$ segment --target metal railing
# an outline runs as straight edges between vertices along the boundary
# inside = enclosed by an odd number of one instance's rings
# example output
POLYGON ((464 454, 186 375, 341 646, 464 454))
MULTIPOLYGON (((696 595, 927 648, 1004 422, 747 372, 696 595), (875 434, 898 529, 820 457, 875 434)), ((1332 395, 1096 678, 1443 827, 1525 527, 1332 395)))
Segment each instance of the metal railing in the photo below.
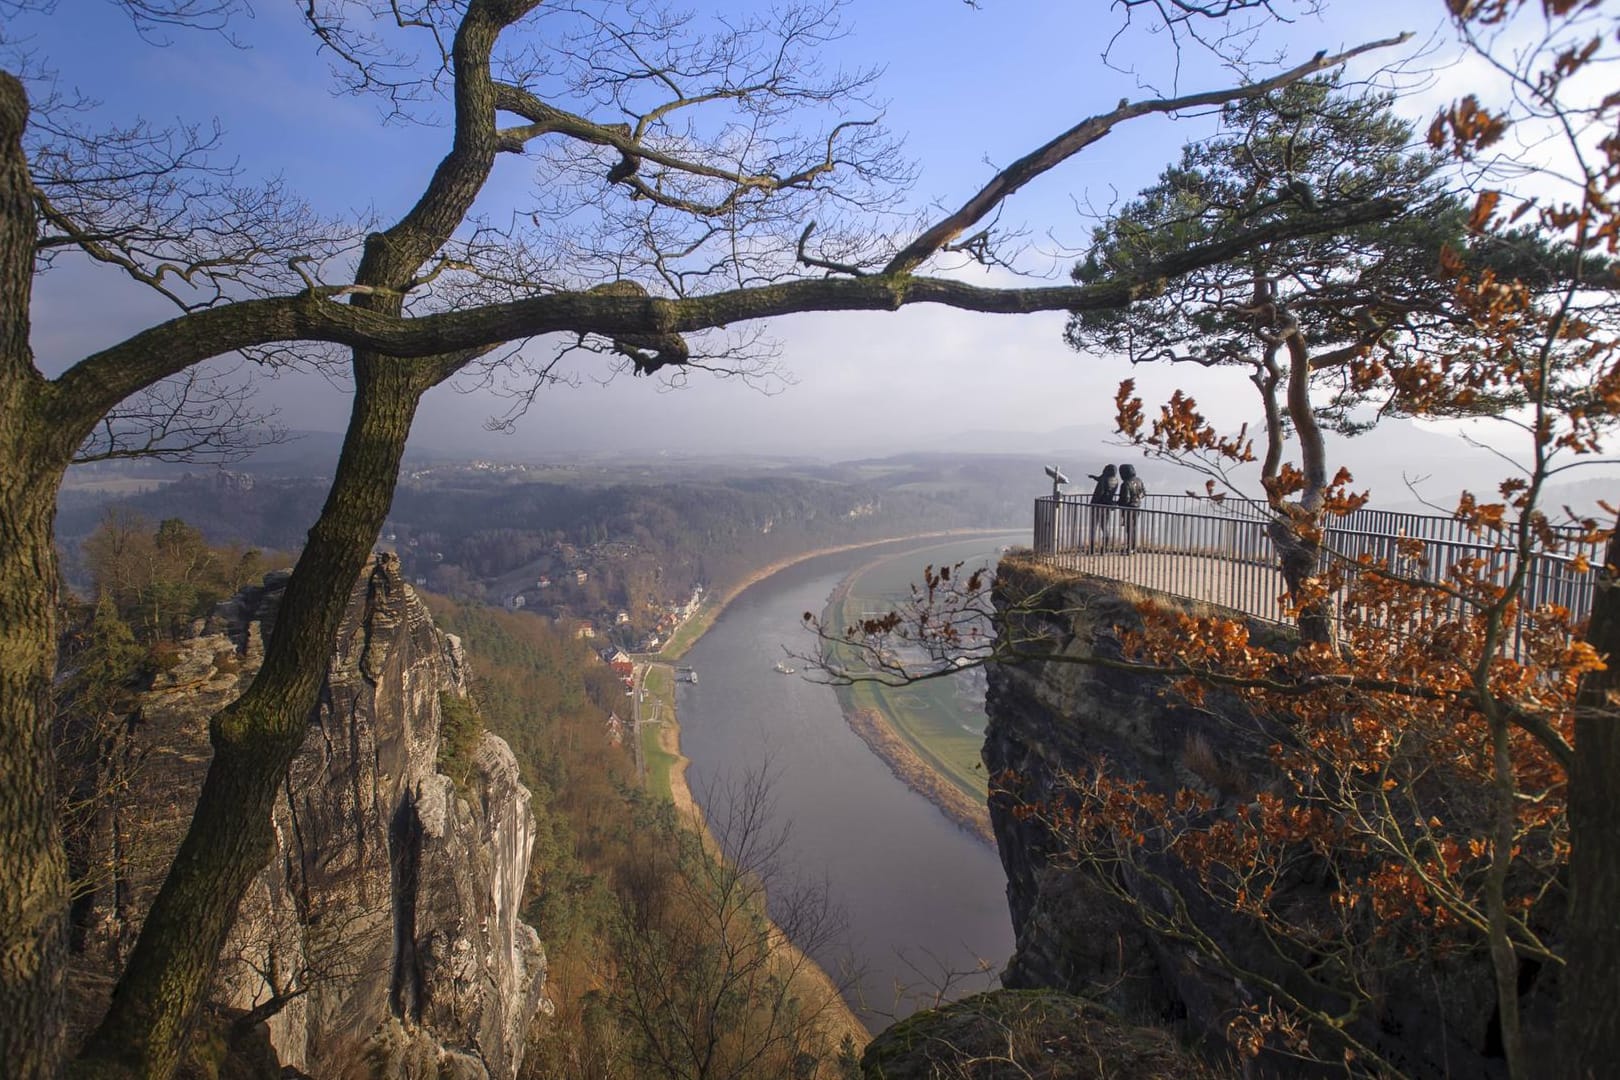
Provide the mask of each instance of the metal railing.
MULTIPOLYGON (((1477 545, 1479 540, 1466 523, 1451 515, 1414 513, 1363 507, 1344 516, 1332 518, 1329 525, 1330 531, 1386 537, 1397 536, 1420 540, 1477 545)), ((1271 519, 1272 513, 1266 502, 1229 496, 1221 498, 1188 494, 1146 494, 1142 507, 1165 511, 1267 521, 1271 519)), ((1582 530, 1572 526, 1550 526, 1552 533, 1567 543, 1576 544, 1582 530)), ((1062 496, 1064 502, 1089 502, 1088 497, 1073 494, 1062 496)), ((1601 551, 1601 544, 1591 550, 1601 551)))
MULTIPOLYGON (((1265 504, 1233 499, 1216 500, 1188 495, 1148 496, 1140 508, 1092 505, 1084 496, 1037 497, 1034 509, 1034 552, 1049 565, 1122 581, 1278 623, 1290 623, 1276 551, 1268 531, 1271 514, 1265 504)), ((1484 577, 1504 586, 1513 567, 1512 551, 1470 533, 1465 525, 1448 517, 1365 510, 1330 521, 1324 531, 1323 561, 1336 561, 1354 575, 1363 558, 1375 565, 1385 564, 1402 577, 1440 583, 1454 581, 1456 573, 1475 566, 1484 577), (1414 556, 1402 540, 1422 540, 1421 556, 1414 556)), ((1527 621, 1543 605, 1558 605, 1579 624, 1590 614, 1597 570, 1604 562, 1601 542, 1581 542, 1568 530, 1562 552, 1534 555, 1521 593, 1520 620, 1504 641, 1504 651, 1517 657, 1522 652, 1527 621), (1577 569, 1582 556, 1590 569, 1577 569)), ((1334 619, 1377 623, 1382 614, 1362 608, 1347 611, 1345 589, 1334 601, 1334 619)), ((1444 597, 1435 608, 1443 617, 1460 618, 1466 605, 1458 598, 1444 597)))

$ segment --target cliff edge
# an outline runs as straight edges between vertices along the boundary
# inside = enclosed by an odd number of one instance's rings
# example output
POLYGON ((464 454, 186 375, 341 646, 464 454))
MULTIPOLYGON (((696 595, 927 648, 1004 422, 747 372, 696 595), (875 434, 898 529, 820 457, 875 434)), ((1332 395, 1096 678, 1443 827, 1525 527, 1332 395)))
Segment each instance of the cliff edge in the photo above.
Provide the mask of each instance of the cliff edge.
MULTIPOLYGON (((1211 688, 1197 708, 1170 691, 1169 679, 1083 662, 1123 660, 1119 630, 1141 625, 1136 606, 1144 591, 1100 578, 1054 572, 1026 557, 1003 560, 994 586, 1005 640, 1059 659, 997 665, 989 669, 985 763, 993 779, 990 813, 1007 879, 1016 946, 1002 978, 1008 988, 1054 988, 1099 1001, 1130 1022, 1170 1025, 1218 1059, 1231 1053, 1224 1036, 1233 1018, 1266 1004, 1267 992, 1214 963, 1207 950, 1147 928, 1177 902, 1180 918, 1196 924, 1221 950, 1264 978, 1313 994, 1308 963, 1280 956, 1230 909, 1211 903, 1177 865, 1157 860, 1148 876, 1121 869, 1105 885, 1068 852, 1043 815, 1024 808, 1066 806, 1074 777, 1102 763, 1107 773, 1168 797, 1185 788, 1208 798, 1215 814, 1236 813, 1262 792, 1291 797, 1268 753, 1282 719, 1255 716, 1237 699, 1211 688)), ((1377 988, 1376 1007, 1351 1020, 1355 1036, 1412 1075, 1497 1076, 1503 1073, 1491 978, 1483 950, 1474 948, 1433 956, 1396 957, 1388 983, 1377 988)), ((1329 914, 1334 883, 1304 860, 1275 883, 1282 902, 1302 920, 1329 914)), ((1527 1022, 1538 1040, 1547 1033, 1549 992, 1543 979, 1524 998, 1527 1022)), ((1262 1061, 1267 1075, 1320 1075, 1320 1068, 1276 1056, 1262 1061)), ((1250 633, 1275 638, 1282 630, 1256 622, 1250 633)))

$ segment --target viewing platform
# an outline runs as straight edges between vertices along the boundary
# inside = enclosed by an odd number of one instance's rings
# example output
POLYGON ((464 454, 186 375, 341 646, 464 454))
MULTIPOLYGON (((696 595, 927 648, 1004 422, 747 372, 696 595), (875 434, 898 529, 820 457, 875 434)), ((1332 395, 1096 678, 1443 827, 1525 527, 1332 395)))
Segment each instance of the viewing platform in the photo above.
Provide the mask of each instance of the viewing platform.
MULTIPOLYGON (((1221 500, 1190 495, 1147 495, 1141 508, 1093 505, 1084 495, 1041 496, 1034 501, 1034 556, 1048 565, 1130 584, 1280 624, 1292 623, 1285 607, 1278 557, 1267 529, 1273 515, 1264 503, 1229 498, 1221 500)), ((1433 582, 1446 582, 1457 569, 1479 562, 1492 577, 1505 584, 1513 564, 1511 549, 1471 534, 1465 524, 1450 517, 1364 509, 1331 521, 1325 529, 1323 555, 1356 573, 1364 558, 1375 565, 1386 561, 1401 576, 1433 582), (1421 560, 1402 553, 1401 540, 1423 541, 1421 560)), ((1577 624, 1590 614, 1598 571, 1604 560, 1602 543, 1576 542, 1573 531, 1563 530, 1569 541, 1560 552, 1536 554, 1525 578, 1522 607, 1531 610, 1550 604, 1567 609, 1577 624), (1591 569, 1576 569, 1582 555, 1591 569)), ((1342 591, 1335 605, 1335 618, 1344 616, 1342 591)))

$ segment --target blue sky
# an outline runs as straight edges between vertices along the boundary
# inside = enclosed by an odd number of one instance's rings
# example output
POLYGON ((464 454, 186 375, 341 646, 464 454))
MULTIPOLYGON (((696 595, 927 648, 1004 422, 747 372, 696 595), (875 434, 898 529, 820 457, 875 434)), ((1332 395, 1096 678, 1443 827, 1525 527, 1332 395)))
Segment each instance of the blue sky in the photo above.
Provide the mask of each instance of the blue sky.
MULTIPOLYGON (((548 389, 511 437, 485 434, 481 422, 504 403, 441 388, 425 404, 419 429, 423 441, 521 457, 572 447, 727 451, 744 447, 835 456, 862 449, 936 445, 955 432, 982 429, 1039 432, 1076 424, 1107 424, 1117 380, 1133 373, 1151 396, 1187 384, 1218 414, 1237 422, 1255 411, 1241 377, 1138 370, 1110 358, 1080 357, 1062 346, 1060 315, 1012 318, 909 308, 897 314, 799 316, 771 325, 793 382, 768 395, 740 383, 699 376, 678 392, 624 377, 602 387, 585 368, 580 387, 548 389)), ((174 30, 165 48, 144 43, 114 4, 100 0, 61 0, 53 16, 17 19, 8 29, 59 71, 62 82, 101 100, 107 119, 221 123, 228 150, 247 176, 280 175, 320 208, 333 213, 376 213, 388 221, 412 202, 446 142, 440 126, 382 125, 376 101, 332 94, 327 60, 317 54, 291 3, 264 0, 231 27, 244 49, 210 33, 174 30)), ((1129 30, 1113 56, 1133 72, 1110 69, 1098 57, 1121 17, 1104 3, 987 0, 977 9, 954 0, 853 0, 844 13, 850 36, 828 47, 830 64, 882 66, 886 119, 919 169, 911 204, 959 203, 1000 166, 1121 97, 1145 97, 1144 83, 1191 92, 1231 80, 1198 48, 1183 50, 1179 70, 1164 35, 1129 30)), ((1070 246, 1089 231, 1075 204, 1128 196, 1150 180, 1204 124, 1148 119, 1130 124, 1017 195, 1003 221, 1026 225, 1040 248, 1049 229, 1070 246)), ((73 267, 46 276, 35 299, 40 364, 52 370, 171 311, 98 268, 73 267)), ((1329 0, 1322 12, 1265 28, 1262 48, 1298 59, 1404 29, 1429 38, 1443 25, 1443 5, 1329 0)), ((271 381, 262 394, 292 427, 340 429, 348 408, 342 392, 318 380, 288 378, 271 381)), ((528 185, 522 161, 503 160, 487 203, 522 202, 528 185)), ((1410 107, 1417 116, 1470 89, 1453 69, 1435 79, 1410 107)), ((1030 253, 1027 267, 1062 274, 1068 261, 1030 253)))

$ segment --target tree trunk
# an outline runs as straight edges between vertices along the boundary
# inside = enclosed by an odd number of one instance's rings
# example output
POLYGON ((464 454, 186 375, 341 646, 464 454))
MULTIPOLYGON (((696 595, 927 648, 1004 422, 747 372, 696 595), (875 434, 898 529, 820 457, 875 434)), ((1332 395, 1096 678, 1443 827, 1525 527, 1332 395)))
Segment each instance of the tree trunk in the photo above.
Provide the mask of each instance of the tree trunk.
POLYGON ((29 114, 26 96, 16 79, 0 71, 0 1064, 7 1077, 30 1078, 56 1076, 64 1049, 62 1020, 69 883, 56 809, 50 735, 52 682, 56 647, 57 570, 52 537, 56 490, 67 460, 41 417, 50 390, 33 366, 29 342, 34 223, 31 189, 21 138, 29 114))
POLYGON ((1488 711, 1493 760, 1491 855, 1484 886, 1487 917, 1487 940, 1494 977, 1501 1042, 1510 1080, 1529 1080, 1530 1075, 1519 1000, 1520 963, 1510 937, 1507 884, 1515 853, 1514 841, 1517 830, 1517 792, 1508 722, 1493 711, 1488 711))
POLYGON ((63 1000, 69 882, 57 815, 51 748, 51 681, 55 658, 57 582, 52 530, 59 469, 30 475, 31 455, 11 452, 19 441, 11 420, 23 411, 6 403, 0 441, 0 871, 0 1062, 7 1077, 28 1078, 57 1076, 63 1047, 63 1000))
POLYGON ((329 496, 290 581, 268 644, 264 665, 245 695, 214 718, 211 731, 214 755, 187 834, 148 916, 105 1019, 82 1055, 82 1074, 167 1078, 181 1059, 186 1038, 243 894, 272 854, 272 807, 285 771, 303 742, 338 627, 354 585, 388 512, 401 457, 417 403, 430 381, 421 376, 421 366, 380 357, 356 357, 357 392, 349 429, 329 496))
POLYGON ((1331 642, 1333 637, 1331 604, 1325 600, 1305 601, 1305 597, 1319 571, 1321 555, 1321 543, 1307 539, 1289 522, 1274 518, 1268 525, 1268 533, 1277 552, 1280 570, 1291 602, 1298 606, 1296 621, 1302 640, 1309 642, 1331 642))
POLYGON ((1587 676, 1578 694, 1575 721, 1575 761, 1569 784, 1569 820, 1571 837, 1570 900, 1559 1016, 1560 1075, 1568 1080, 1591 1080, 1612 1075, 1620 1056, 1620 885, 1620 830, 1614 823, 1620 811, 1620 714, 1614 695, 1620 692, 1620 587, 1612 576, 1620 565, 1620 535, 1610 539, 1606 557, 1607 571, 1601 574, 1586 638, 1610 666, 1587 676))
MULTIPOLYGON (((410 361, 357 350, 355 354, 356 400, 333 485, 281 603, 263 667, 245 695, 213 719, 214 756, 186 838, 145 923, 108 1013, 84 1055, 84 1073, 166 1078, 172 1073, 243 894, 271 853, 271 811, 277 785, 302 742, 347 598, 386 517, 419 396, 484 350, 478 350, 410 361)), ((353 306, 398 316, 411 279, 465 220, 493 165, 498 145, 489 56, 500 30, 534 7, 537 0, 473 0, 461 22, 454 41, 456 123, 453 143, 416 205, 391 229, 368 237, 355 282, 380 290, 352 297, 353 306)))
POLYGON ((1310 363, 1308 351, 1296 322, 1288 315, 1287 349, 1289 356, 1287 410, 1299 443, 1304 486, 1297 505, 1284 505, 1277 493, 1268 491, 1273 507, 1282 516, 1274 518, 1268 530, 1278 553, 1280 568, 1291 600, 1297 607, 1297 624, 1303 641, 1324 643, 1333 641, 1332 605, 1326 598, 1306 599, 1313 581, 1321 571, 1321 521, 1327 486, 1326 445, 1309 398, 1310 363))

